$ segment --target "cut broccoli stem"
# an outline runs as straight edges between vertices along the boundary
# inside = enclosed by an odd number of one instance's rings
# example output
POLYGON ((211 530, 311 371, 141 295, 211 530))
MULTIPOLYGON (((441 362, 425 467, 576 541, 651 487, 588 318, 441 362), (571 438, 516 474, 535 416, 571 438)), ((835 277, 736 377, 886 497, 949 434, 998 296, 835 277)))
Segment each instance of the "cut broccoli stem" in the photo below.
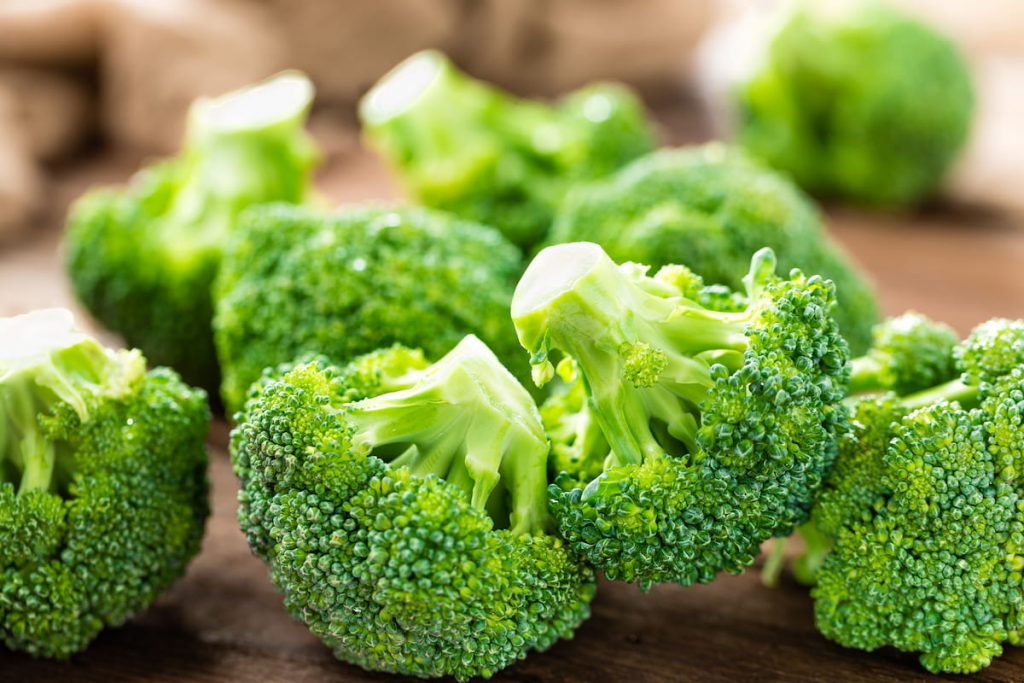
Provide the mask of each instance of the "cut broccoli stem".
POLYGON ((648 458, 697 452, 696 433, 700 425, 699 408, 720 369, 736 370, 749 343, 745 332, 756 311, 757 295, 774 270, 774 256, 769 249, 757 253, 745 280, 753 305, 745 311, 732 314, 708 310, 687 299, 665 279, 663 292, 644 281, 645 269, 634 264, 616 265, 596 243, 571 243, 546 248, 531 263, 514 293, 512 312, 521 344, 530 352, 537 382, 543 384, 555 374, 548 352, 554 347, 575 360, 587 385, 594 412, 619 464, 638 463, 648 458))
POLYGON ((803 538, 806 550, 803 554, 795 559, 792 566, 794 578, 803 585, 810 586, 816 583, 818 574, 832 549, 834 541, 831 537, 820 530, 813 519, 797 527, 797 533, 803 538))
POLYGON ((761 581, 763 586, 773 588, 778 586, 780 576, 785 563, 784 561, 789 539, 784 538, 776 538, 772 540, 772 547, 764 562, 761 572, 761 581))
POLYGON ((351 423, 356 427, 355 440, 368 446, 375 455, 397 467, 405 467, 416 476, 436 475, 466 492, 474 508, 489 513, 497 528, 511 528, 514 533, 529 533, 546 530, 549 525, 546 494, 548 445, 534 401, 481 340, 469 335, 441 360, 424 370, 412 372, 390 383, 395 390, 346 405, 351 423))
POLYGON ((944 401, 951 402, 957 401, 963 408, 970 408, 976 406, 979 401, 979 387, 974 385, 967 385, 960 378, 941 385, 901 398, 899 403, 910 410, 925 407, 944 401))

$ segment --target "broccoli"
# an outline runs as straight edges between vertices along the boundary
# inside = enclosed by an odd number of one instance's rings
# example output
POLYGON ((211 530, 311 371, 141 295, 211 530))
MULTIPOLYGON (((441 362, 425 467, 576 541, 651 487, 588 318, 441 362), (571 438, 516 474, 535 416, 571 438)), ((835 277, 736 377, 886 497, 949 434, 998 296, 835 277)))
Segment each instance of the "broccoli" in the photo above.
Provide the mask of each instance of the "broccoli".
POLYGON ((603 176, 654 148, 653 134, 640 101, 622 85, 595 84, 570 94, 553 106, 531 101, 522 101, 459 72, 443 54, 427 50, 409 58, 382 79, 362 100, 359 111, 367 140, 394 167, 411 196, 424 205, 450 211, 462 217, 497 227, 513 242, 526 250, 541 240, 548 229, 556 207, 569 185, 603 176))
POLYGON ((302 202, 310 195, 310 176, 318 153, 302 127, 313 96, 312 84, 298 73, 286 73, 259 85, 217 98, 197 100, 190 111, 185 147, 180 156, 141 170, 127 189, 97 189, 80 198, 70 211, 66 242, 68 270, 78 298, 104 325, 121 334, 128 344, 140 348, 154 364, 175 367, 189 383, 206 388, 216 396, 219 378, 211 328, 212 310, 210 288, 220 263, 223 241, 234 228, 240 212, 250 204, 273 201, 302 202))
POLYGON ((508 312, 515 281, 522 268, 521 254, 494 229, 424 208, 353 207, 330 215, 298 207, 283 205, 253 208, 227 245, 222 271, 215 285, 215 338, 224 376, 222 395, 229 410, 241 408, 251 384, 267 369, 307 353, 320 353, 340 363, 394 342, 421 347, 430 359, 442 356, 467 333, 479 334, 507 362, 510 358, 525 378, 529 371, 516 342, 508 312))
POLYGON ((749 79, 736 89, 737 142, 770 165, 791 174, 797 183, 812 193, 846 198, 868 204, 899 207, 919 202, 934 192, 968 136, 973 106, 972 86, 966 65, 951 42, 931 28, 881 2, 849 2, 839 11, 832 2, 821 8, 807 1, 781 23, 778 32, 770 37, 763 62, 753 68, 749 79))
POLYGON ((551 530, 546 494, 548 445, 532 398, 479 339, 469 335, 439 361, 429 366, 422 354, 398 346, 363 355, 341 370, 322 361, 303 363, 260 381, 232 438, 232 461, 242 484, 239 517, 254 553, 266 561, 290 612, 302 621, 342 659, 368 669, 431 677, 450 675, 461 681, 474 676, 487 677, 534 650, 543 650, 560 638, 568 638, 587 615, 595 587, 593 571, 578 560, 551 530))
MULTIPOLYGON (((815 494, 833 459, 838 428, 845 423, 841 402, 848 379, 847 346, 829 313, 836 299, 831 282, 793 270, 789 280, 774 276, 775 260, 770 249, 755 253, 745 279, 744 308, 717 288, 703 298, 700 278, 684 267, 666 266, 650 277, 645 266, 629 263, 618 267, 596 243, 576 243, 547 247, 533 260, 516 289, 511 310, 521 344, 530 353, 538 385, 553 378, 552 352, 561 351, 558 373, 582 381, 587 401, 564 404, 565 425, 549 427, 556 444, 553 452, 571 467, 549 489, 554 518, 567 543, 610 578, 637 582, 645 588, 656 582, 673 581, 683 584, 711 581, 718 571, 739 572, 754 560, 760 543, 772 535, 785 535, 806 518, 815 494), (573 417, 572 408, 582 403, 585 414, 573 417), (602 439, 592 435, 591 421, 599 426, 602 439), (700 304, 725 303, 724 311, 700 304)), ((544 414, 558 416, 549 403, 544 414)))
POLYGON ((551 231, 550 242, 592 241, 601 245, 614 260, 644 263, 656 268, 672 263, 686 264, 710 283, 722 284, 734 290, 743 288, 740 279, 753 252, 766 245, 775 251, 783 273, 794 267, 834 280, 840 305, 834 315, 853 352, 862 354, 870 344, 872 326, 880 319, 874 293, 866 279, 838 246, 830 242, 812 202, 784 177, 755 163, 740 152, 715 143, 697 147, 661 150, 637 160, 609 178, 575 189, 563 202, 551 231))
POLYGON ((85 648, 104 627, 118 625, 149 606, 185 568, 198 551, 208 510, 205 441, 209 418, 204 392, 186 387, 174 372, 162 368, 146 373, 145 360, 138 351, 109 351, 76 329, 69 311, 52 309, 0 320, 0 636, 8 647, 41 657, 65 658, 85 648))
POLYGON ((996 319, 979 327, 951 353, 962 376, 905 396, 889 394, 859 398, 852 413, 852 433, 842 440, 834 471, 813 511, 810 550, 798 577, 817 582, 812 590, 817 624, 824 635, 845 646, 871 650, 885 645, 920 653, 921 662, 930 672, 969 673, 982 669, 1002 652, 1002 643, 1019 644, 1024 621, 1024 594, 1021 590, 1024 537, 1024 485, 1020 479, 1024 460, 1024 323, 996 319))
POLYGON ((870 391, 892 391, 900 396, 924 389, 955 377, 957 373, 953 354, 958 342, 957 334, 947 325, 933 321, 916 312, 908 312, 874 326, 872 347, 866 355, 853 359, 849 391, 854 394, 870 391))

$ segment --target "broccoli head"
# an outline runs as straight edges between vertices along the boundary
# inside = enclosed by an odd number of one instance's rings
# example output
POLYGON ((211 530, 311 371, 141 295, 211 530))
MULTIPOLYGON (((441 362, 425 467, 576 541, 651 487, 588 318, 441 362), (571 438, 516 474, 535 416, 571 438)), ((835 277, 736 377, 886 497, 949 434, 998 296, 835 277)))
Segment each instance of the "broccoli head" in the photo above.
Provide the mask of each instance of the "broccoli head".
POLYGON ((953 353, 958 341, 956 333, 947 325, 933 321, 917 312, 908 312, 899 316, 888 319, 874 327, 872 347, 866 354, 853 360, 849 392, 855 394, 868 391, 890 391, 902 395, 925 389, 956 377, 958 373, 953 353))
POLYGON ((686 264, 709 282, 740 290, 751 254, 766 245, 776 253, 782 273, 795 267, 834 280, 840 305, 834 315, 854 354, 864 352, 870 344, 871 328, 880 318, 873 288, 848 256, 830 241, 812 202, 783 176, 757 164, 742 153, 717 143, 697 147, 662 150, 637 160, 609 178, 576 189, 564 200, 552 228, 550 242, 592 241, 601 245, 614 260, 644 263, 656 268, 669 264, 686 264))
POLYGON ((533 399, 480 340, 469 335, 437 363, 429 365, 421 354, 398 346, 367 354, 341 369, 320 362, 304 363, 261 381, 232 437, 233 465, 242 482, 240 520, 255 553, 266 561, 290 611, 345 660, 369 669, 422 676, 487 677, 528 654, 569 636, 586 617, 595 588, 593 575, 551 531, 546 495, 548 445, 533 399))
POLYGON ((847 2, 838 10, 835 3, 800 3, 800 8, 782 21, 777 32, 771 36, 762 64, 756 65, 749 79, 737 88, 737 141, 751 153, 790 175, 808 191, 877 205, 898 206, 916 203, 934 192, 967 138, 974 105, 968 68, 952 43, 929 27, 882 2, 847 2))
POLYGON ((545 248, 528 267, 513 296, 512 313, 521 344, 531 353, 536 381, 541 385, 553 377, 552 353, 561 352, 558 372, 583 383, 585 403, 570 391, 562 412, 571 417, 574 405, 582 405, 582 414, 550 431, 571 467, 548 489, 558 529, 573 548, 612 578, 641 583, 710 581, 720 571, 738 572, 754 560, 761 542, 774 535, 785 535, 804 519, 834 455, 837 429, 845 422, 841 402, 848 378, 847 347, 830 315, 836 297, 831 282, 793 270, 789 279, 777 278, 771 250, 756 252, 745 278, 744 305, 714 289, 708 297, 686 295, 700 292, 700 279, 687 269, 668 265, 649 277, 646 267, 628 263, 618 267, 596 243, 573 243, 545 248), (725 311, 698 303, 726 302, 725 311), (599 426, 602 438, 592 437, 591 421, 599 426))
POLYGON ((521 253, 495 230, 428 209, 368 207, 352 208, 330 215, 301 208, 282 205, 254 208, 227 246, 222 272, 215 286, 215 336, 224 376, 222 395, 229 410, 241 408, 251 384, 268 368, 312 352, 342 362, 392 343, 420 346, 429 358, 438 358, 453 347, 466 333, 476 333, 506 359, 512 359, 523 376, 529 374, 515 339, 508 313, 515 280, 521 270, 521 253))
POLYGON ((1024 363, 1024 327, 1018 322, 991 320, 955 349, 962 377, 900 398, 894 395, 861 399, 853 410, 853 433, 842 443, 835 468, 811 517, 819 538, 812 547, 816 623, 824 635, 845 646, 869 650, 887 646, 920 653, 922 664, 932 672, 969 673, 982 669, 1002 652, 1002 643, 1019 644, 1024 622, 1022 579, 1024 536, 1024 363), (1015 363, 1009 363, 1014 346, 1019 350, 1015 363))
POLYGON ((424 205, 453 212, 461 217, 498 227, 512 242, 527 249, 545 237, 555 209, 570 184, 601 177, 654 148, 653 134, 641 103, 625 86, 597 83, 570 94, 553 106, 519 99, 459 72, 447 58, 434 50, 415 54, 388 74, 364 97, 359 109, 367 140, 395 168, 411 196, 424 205))
POLYGON ((162 368, 146 373, 145 360, 138 351, 109 351, 74 328, 70 312, 52 309, 0 320, 0 636, 8 647, 42 657, 64 658, 85 648, 104 627, 118 625, 145 608, 180 575, 199 548, 208 511, 204 442, 209 420, 204 393, 185 386, 173 372, 162 368))
POLYGON ((266 202, 303 202, 310 194, 310 176, 318 155, 303 126, 313 95, 311 83, 298 73, 286 73, 262 84, 217 98, 197 100, 190 110, 184 149, 179 156, 141 170, 126 189, 95 189, 76 201, 69 215, 66 242, 68 271, 77 296, 104 325, 121 334, 128 344, 140 348, 152 363, 174 367, 189 382, 217 394, 219 375, 211 330, 212 308, 210 289, 221 260, 223 243, 236 224, 239 213, 248 205, 266 202))

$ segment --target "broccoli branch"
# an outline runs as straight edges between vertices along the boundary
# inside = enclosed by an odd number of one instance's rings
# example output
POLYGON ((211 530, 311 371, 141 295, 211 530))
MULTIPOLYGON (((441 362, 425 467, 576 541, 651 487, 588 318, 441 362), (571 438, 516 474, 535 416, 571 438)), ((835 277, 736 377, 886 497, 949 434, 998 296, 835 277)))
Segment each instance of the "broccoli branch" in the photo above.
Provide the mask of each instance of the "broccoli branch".
POLYGON ((548 444, 533 400, 482 341, 471 334, 436 364, 423 370, 413 371, 392 382, 393 391, 348 404, 350 422, 356 427, 355 441, 372 449, 372 453, 397 467, 407 467, 415 476, 435 475, 465 490, 474 508, 487 512, 498 527, 510 527, 515 534, 546 530, 548 519, 546 493, 548 444))
POLYGON ((669 276, 648 278, 644 267, 629 263, 618 267, 599 246, 587 242, 552 246, 538 254, 527 270, 514 293, 512 313, 521 344, 530 352, 536 381, 542 385, 555 373, 548 354, 555 348, 575 360, 588 386, 598 420, 619 464, 639 463, 645 459, 697 451, 696 433, 700 423, 699 407, 719 372, 739 367, 748 344, 746 330, 756 311, 758 296, 774 270, 774 255, 767 249, 756 254, 745 282, 752 302, 747 310, 737 313, 713 312, 686 298, 669 276))

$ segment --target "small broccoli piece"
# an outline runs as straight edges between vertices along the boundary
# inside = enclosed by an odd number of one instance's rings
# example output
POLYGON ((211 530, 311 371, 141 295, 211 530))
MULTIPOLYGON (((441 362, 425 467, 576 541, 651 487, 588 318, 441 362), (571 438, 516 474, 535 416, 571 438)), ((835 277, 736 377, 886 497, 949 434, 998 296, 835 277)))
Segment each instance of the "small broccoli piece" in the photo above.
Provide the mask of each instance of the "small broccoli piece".
POLYGON ((766 245, 775 251, 782 273, 797 268, 834 280, 840 307, 833 313, 854 354, 865 352, 870 345, 872 326, 880 319, 873 288, 844 251, 830 241, 812 202, 784 177, 753 162, 742 153, 716 143, 697 147, 662 150, 637 160, 609 178, 575 189, 563 202, 549 236, 552 243, 591 241, 600 244, 614 260, 644 263, 656 268, 673 263, 686 264, 710 283, 724 285, 733 290, 743 289, 741 279, 752 253, 766 245))
POLYGON ((512 242, 527 250, 542 239, 548 229, 555 209, 569 185, 603 176, 654 148, 653 134, 640 101, 622 85, 594 84, 573 93, 554 105, 523 101, 458 71, 445 56, 435 51, 424 51, 409 58, 382 79, 361 101, 360 114, 367 140, 394 167, 412 198, 425 205, 450 211, 462 217, 498 227, 512 242))
POLYGON ((262 383, 232 437, 232 460, 242 483, 240 521, 255 553, 269 563, 274 582, 285 595, 286 607, 344 660, 368 669, 432 677, 450 675, 461 681, 495 673, 534 650, 544 650, 560 638, 568 638, 587 615, 595 587, 593 574, 552 533, 546 498, 548 444, 533 400, 482 342, 469 335, 439 362, 429 366, 421 354, 397 346, 361 357, 342 369, 316 364, 299 365, 282 376, 262 383))
MULTIPOLYGON (((761 542, 774 535, 785 535, 806 518, 818 486, 832 464, 837 430, 845 421, 841 401, 848 378, 847 347, 830 315, 835 295, 832 283, 794 271, 788 280, 776 277, 773 253, 765 248, 754 255, 745 281, 746 306, 742 311, 715 311, 683 296, 693 283, 672 266, 649 277, 646 267, 630 263, 618 267, 596 243, 577 243, 548 247, 533 260, 516 289, 511 310, 521 344, 531 353, 536 382, 542 384, 555 375, 551 360, 556 349, 573 361, 586 393, 585 407, 605 438, 570 442, 579 464, 548 489, 559 531, 573 548, 612 579, 638 582, 643 588, 662 580, 686 584, 713 579, 717 571, 739 572, 754 560, 761 542), (581 482, 599 461, 601 475, 581 482)), ((580 424, 574 420, 551 430, 558 446, 580 424)))
POLYGON ((1020 644, 1024 596, 1020 590, 1024 529, 1024 356, 1011 366, 1007 350, 1024 348, 1024 326, 1018 321, 995 320, 981 326, 953 352, 964 376, 908 396, 863 399, 853 408, 852 433, 841 444, 834 471, 813 511, 814 539, 809 558, 817 624, 824 635, 845 646, 869 650, 888 645, 921 654, 921 663, 932 672, 969 673, 982 669, 1002 652, 1002 643, 1020 644))
POLYGON ((173 372, 162 368, 146 373, 145 360, 138 351, 109 351, 74 328, 70 312, 52 309, 0 320, 0 636, 7 647, 40 657, 65 658, 85 648, 104 627, 118 625, 149 606, 185 568, 199 549, 208 508, 204 442, 209 420, 205 394, 185 386, 173 372))
POLYGON ((213 342, 211 286, 220 263, 223 243, 235 227, 240 211, 252 204, 275 201, 299 203, 311 194, 310 176, 318 154, 303 126, 313 95, 312 84, 301 74, 287 72, 259 85, 216 98, 196 100, 190 111, 184 148, 179 156, 141 170, 126 189, 95 189, 76 201, 69 215, 66 241, 67 267, 77 296, 104 325, 121 334, 129 345, 140 348, 152 363, 176 368, 187 381, 216 394, 220 379, 213 342))
POLYGON ((835 3, 800 3, 799 9, 778 23, 778 32, 772 36, 763 61, 737 90, 737 142, 754 155, 793 176, 797 183, 812 193, 846 198, 873 205, 907 206, 928 198, 936 189, 967 138, 973 109, 972 85, 966 64, 948 39, 922 23, 881 2, 848 2, 838 11, 835 3))
POLYGON ((955 378, 958 374, 953 352, 958 342, 957 334, 947 325, 933 321, 918 313, 908 312, 874 326, 872 347, 868 353, 852 361, 850 392, 854 394, 870 391, 891 391, 903 396, 955 378))
POLYGON ((508 313, 515 280, 521 271, 522 255, 495 230, 428 209, 368 207, 352 208, 330 215, 303 208, 282 205, 255 208, 245 217, 227 247, 222 272, 215 286, 215 338, 224 375, 222 395, 229 410, 241 408, 251 384, 268 368, 309 353, 323 354, 339 363, 393 343, 420 346, 430 358, 439 358, 469 332, 479 335, 525 377, 529 372, 517 346, 508 313))

